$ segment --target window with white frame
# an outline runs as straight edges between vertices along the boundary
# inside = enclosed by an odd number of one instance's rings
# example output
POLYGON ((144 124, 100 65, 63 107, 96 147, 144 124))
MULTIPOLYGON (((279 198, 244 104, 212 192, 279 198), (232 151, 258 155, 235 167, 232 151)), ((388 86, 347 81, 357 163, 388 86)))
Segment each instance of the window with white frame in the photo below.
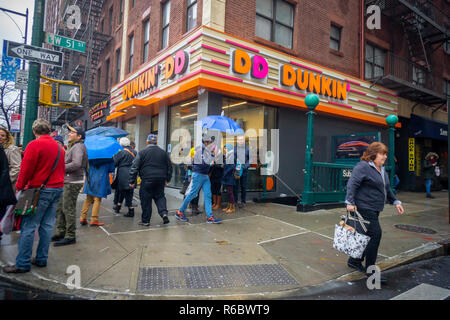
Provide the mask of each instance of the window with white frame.
POLYGON ((274 42, 282 46, 292 49, 293 45, 294 13, 294 5, 288 2, 281 0, 256 0, 256 12, 255 35, 269 41, 274 42))

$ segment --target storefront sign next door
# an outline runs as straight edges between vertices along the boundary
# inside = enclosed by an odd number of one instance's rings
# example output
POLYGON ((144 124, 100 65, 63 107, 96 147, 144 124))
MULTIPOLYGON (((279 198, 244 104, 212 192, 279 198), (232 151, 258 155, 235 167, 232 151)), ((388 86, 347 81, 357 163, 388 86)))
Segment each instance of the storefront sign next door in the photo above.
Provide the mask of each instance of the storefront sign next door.
POLYGON ((434 139, 441 140, 448 140, 448 135, 447 124, 439 122, 426 119, 415 115, 411 115, 410 130, 410 136, 415 137, 421 137, 434 139))

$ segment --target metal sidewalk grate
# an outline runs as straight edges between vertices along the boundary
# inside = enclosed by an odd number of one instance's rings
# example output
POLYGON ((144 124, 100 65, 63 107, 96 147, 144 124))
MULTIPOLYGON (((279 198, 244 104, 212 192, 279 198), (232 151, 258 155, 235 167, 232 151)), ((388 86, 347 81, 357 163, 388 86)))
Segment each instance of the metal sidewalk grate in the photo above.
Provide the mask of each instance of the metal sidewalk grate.
POLYGON ((252 265, 227 265, 205 266, 175 267, 147 267, 141 268, 139 273, 137 291, 144 292, 156 292, 174 289, 196 289, 252 287, 259 286, 282 286, 299 285, 299 283, 293 278, 278 264, 254 264, 252 265))

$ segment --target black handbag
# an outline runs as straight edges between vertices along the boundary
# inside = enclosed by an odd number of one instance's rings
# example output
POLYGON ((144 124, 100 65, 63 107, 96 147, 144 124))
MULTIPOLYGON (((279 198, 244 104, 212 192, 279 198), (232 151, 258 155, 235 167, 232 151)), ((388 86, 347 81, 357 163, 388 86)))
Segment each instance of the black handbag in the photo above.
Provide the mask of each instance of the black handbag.
POLYGON ((60 157, 61 149, 58 145, 58 154, 56 159, 54 163, 50 174, 44 182, 39 188, 31 188, 19 191, 17 202, 14 212, 17 215, 31 215, 35 213, 39 199, 41 191, 45 188, 56 167, 60 157))

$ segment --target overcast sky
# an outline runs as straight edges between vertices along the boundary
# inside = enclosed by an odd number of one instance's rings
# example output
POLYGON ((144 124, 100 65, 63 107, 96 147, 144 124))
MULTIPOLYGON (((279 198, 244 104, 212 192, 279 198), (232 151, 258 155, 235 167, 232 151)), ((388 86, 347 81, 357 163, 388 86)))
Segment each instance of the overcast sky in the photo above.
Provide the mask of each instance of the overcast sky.
MULTIPOLYGON (((22 37, 25 33, 25 17, 20 16, 15 14, 8 13, 8 16, 4 11, 0 10, 0 55, 3 51, 3 40, 9 40, 22 43, 24 41, 22 37), (16 23, 16 24, 10 19, 12 18, 16 23)), ((27 43, 30 44, 31 42, 32 29, 34 8, 34 0, 0 0, 0 7, 18 12, 25 14, 27 7, 29 11, 28 24, 28 36, 27 43)))

